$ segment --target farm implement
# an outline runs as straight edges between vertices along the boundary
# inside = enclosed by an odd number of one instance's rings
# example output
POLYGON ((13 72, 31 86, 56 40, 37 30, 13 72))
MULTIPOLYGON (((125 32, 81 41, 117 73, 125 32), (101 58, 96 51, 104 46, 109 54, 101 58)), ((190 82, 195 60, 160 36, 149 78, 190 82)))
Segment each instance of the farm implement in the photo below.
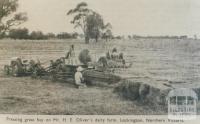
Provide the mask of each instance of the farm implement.
POLYGON ((17 58, 17 59, 11 61, 10 64, 11 65, 5 65, 4 68, 4 73, 7 75, 18 77, 26 76, 30 76, 33 78, 41 78, 45 76, 54 81, 60 81, 60 80, 64 81, 69 80, 69 79, 74 80, 74 77, 77 67, 82 66, 80 67, 84 68, 83 75, 84 78, 87 83, 91 84, 96 81, 104 82, 105 83, 110 84, 118 82, 120 79, 120 77, 115 75, 110 72, 101 70, 99 69, 95 69, 95 67, 89 67, 86 65, 82 64, 74 65, 66 64, 64 60, 63 62, 63 58, 57 59, 54 63, 54 61, 49 62, 51 63, 49 67, 44 68, 40 63, 39 61, 37 62, 36 62, 33 60, 22 60, 21 58, 17 58))
POLYGON ((62 57, 54 61, 52 60, 51 59, 49 66, 45 68, 45 66, 44 68, 38 59, 37 61, 31 60, 23 60, 20 58, 16 58, 11 60, 10 65, 5 65, 4 68, 4 73, 7 75, 18 77, 25 76, 30 76, 34 78, 39 78, 46 77, 52 80, 57 81, 61 81, 59 80, 65 81, 69 80, 69 79, 74 81, 74 76, 76 72, 77 67, 81 66, 84 69, 82 73, 84 78, 86 82, 92 84, 95 82, 101 82, 109 84, 111 84, 119 82, 120 78, 120 77, 114 74, 115 69, 122 68, 128 68, 133 64, 131 63, 126 63, 123 58, 117 58, 100 57, 98 61, 99 62, 89 62, 86 64, 70 64, 66 61, 69 61, 64 57, 62 57))
POLYGON ((14 58, 10 61, 10 65, 5 65, 4 68, 4 73, 7 75, 18 77, 25 76, 35 76, 44 75, 42 74, 46 71, 45 70, 41 65, 39 61, 37 62, 36 62, 33 60, 23 60, 20 58, 14 58))

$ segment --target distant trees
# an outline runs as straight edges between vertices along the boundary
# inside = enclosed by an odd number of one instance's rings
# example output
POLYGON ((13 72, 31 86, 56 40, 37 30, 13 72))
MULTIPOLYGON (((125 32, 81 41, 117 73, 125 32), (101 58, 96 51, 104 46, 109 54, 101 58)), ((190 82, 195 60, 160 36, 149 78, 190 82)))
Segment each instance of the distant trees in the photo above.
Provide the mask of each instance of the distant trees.
POLYGON ((17 29, 11 29, 9 32, 7 37, 14 39, 28 39, 37 40, 48 39, 48 35, 43 34, 43 32, 39 31, 32 31, 30 34, 29 31, 27 28, 19 28, 17 29))
MULTIPOLYGON (((151 39, 149 38, 154 39, 188 39, 188 36, 187 35, 175 36, 167 36, 169 35, 163 36, 143 36, 137 35, 133 35, 132 38, 135 39, 144 38, 151 39)), ((130 36, 130 35, 129 34, 129 36, 130 36)))
POLYGON ((107 42, 109 40, 107 39, 112 39, 114 37, 112 33, 112 25, 110 23, 106 23, 108 24, 104 25, 103 30, 102 37, 104 40, 105 38, 107 42))
MULTIPOLYGON (((89 41, 92 37, 93 38, 96 40, 96 43, 100 37, 103 36, 104 30, 106 26, 105 24, 104 26, 104 21, 101 15, 94 11, 88 8, 88 7, 87 3, 83 2, 82 2, 78 4, 77 5, 75 8, 68 11, 67 15, 73 15, 73 19, 72 19, 71 23, 74 24, 74 28, 78 28, 78 27, 82 29, 85 39, 85 43, 89 43, 89 41)), ((110 31, 106 31, 110 34, 111 30, 110 31)), ((105 34, 104 35, 105 37, 105 34)))
POLYGON ((2 37, 7 32, 11 29, 11 27, 20 25, 21 24, 27 20, 28 19, 26 13, 14 13, 17 11, 18 5, 18 0, 0 0, 0 36, 2 37))
POLYGON ((117 39, 120 40, 125 38, 122 36, 115 36, 114 39, 117 39))
POLYGON ((69 33, 65 32, 57 34, 51 33, 46 33, 46 34, 41 31, 33 31, 29 33, 29 30, 26 28, 20 28, 16 29, 11 29, 8 34, 7 36, 8 38, 17 39, 23 39, 38 40, 53 39, 78 39, 76 38, 80 35, 79 34, 75 32, 73 33, 69 33))
POLYGON ((46 34, 47 38, 52 39, 52 38, 56 38, 56 35, 53 33, 48 33, 46 34))
POLYGON ((9 33, 9 37, 13 39, 28 39, 29 37, 29 30, 26 28, 21 28, 23 29, 20 28, 18 29, 11 29, 9 33))
POLYGON ((77 39, 78 35, 78 33, 70 33, 65 32, 57 34, 57 36, 55 36, 59 39, 77 39))
POLYGON ((30 37, 29 38, 33 40, 39 40, 48 39, 46 35, 44 35, 42 31, 33 31, 30 33, 30 37))

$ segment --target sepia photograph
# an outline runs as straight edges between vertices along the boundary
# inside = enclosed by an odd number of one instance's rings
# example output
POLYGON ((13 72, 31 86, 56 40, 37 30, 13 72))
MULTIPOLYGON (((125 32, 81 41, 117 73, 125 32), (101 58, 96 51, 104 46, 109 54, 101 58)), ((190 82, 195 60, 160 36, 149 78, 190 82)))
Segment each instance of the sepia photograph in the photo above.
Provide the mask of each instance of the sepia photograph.
POLYGON ((200 1, 196 0, 86 0, 0 0, 0 114, 31 115, 168 115, 172 117, 192 118, 200 113, 200 105, 198 101, 200 97, 200 13, 200 1))

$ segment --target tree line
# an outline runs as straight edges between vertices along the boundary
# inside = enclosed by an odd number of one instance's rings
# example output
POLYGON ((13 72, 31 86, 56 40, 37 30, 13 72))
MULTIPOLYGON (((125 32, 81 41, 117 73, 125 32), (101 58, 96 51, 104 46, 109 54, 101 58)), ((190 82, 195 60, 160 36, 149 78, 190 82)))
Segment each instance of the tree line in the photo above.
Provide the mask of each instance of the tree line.
POLYGON ((4 37, 15 39, 23 39, 38 40, 53 39, 77 39, 77 38, 79 34, 75 32, 76 33, 70 33, 64 32, 56 34, 52 33, 44 33, 41 31, 36 31, 28 32, 30 31, 26 28, 19 28, 17 29, 12 29, 7 33, 9 34, 5 34, 4 37))
POLYGON ((175 36, 168 36, 170 35, 162 36, 147 36, 133 35, 128 35, 128 39, 140 39, 141 38, 146 39, 144 38, 149 39, 188 39, 188 36, 187 35, 175 36))

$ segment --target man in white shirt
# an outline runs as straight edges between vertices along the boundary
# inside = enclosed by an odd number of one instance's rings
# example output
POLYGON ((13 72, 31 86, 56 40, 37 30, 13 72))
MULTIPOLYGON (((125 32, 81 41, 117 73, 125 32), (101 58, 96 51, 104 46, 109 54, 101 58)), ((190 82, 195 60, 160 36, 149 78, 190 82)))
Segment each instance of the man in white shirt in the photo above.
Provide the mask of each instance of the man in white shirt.
POLYGON ((75 84, 79 87, 77 88, 86 87, 86 85, 81 82, 84 80, 82 74, 83 69, 80 65, 77 69, 77 72, 75 74, 75 84))

